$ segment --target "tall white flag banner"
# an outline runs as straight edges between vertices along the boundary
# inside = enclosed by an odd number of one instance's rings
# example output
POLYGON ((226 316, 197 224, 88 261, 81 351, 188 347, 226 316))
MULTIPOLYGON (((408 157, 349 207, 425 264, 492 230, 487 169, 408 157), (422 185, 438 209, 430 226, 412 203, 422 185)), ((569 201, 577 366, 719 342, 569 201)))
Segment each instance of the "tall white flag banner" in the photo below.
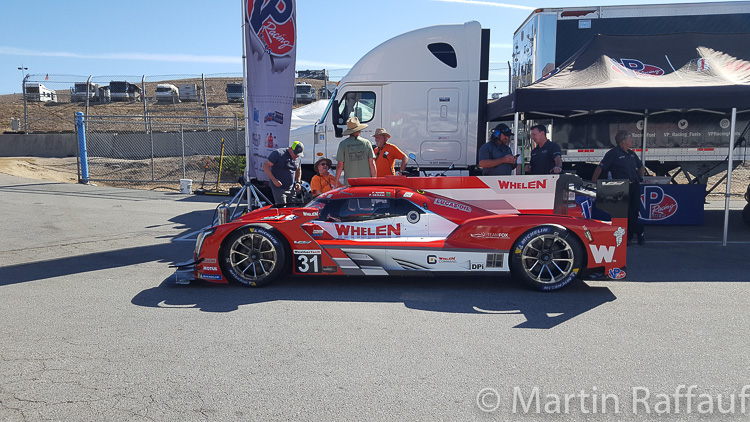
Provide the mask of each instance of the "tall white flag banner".
POLYGON ((296 49, 296 0, 242 0, 244 18, 243 23, 244 31, 243 49, 244 61, 245 110, 246 132, 245 139, 247 160, 246 177, 266 181, 269 179, 261 169, 271 151, 278 148, 283 148, 289 145, 291 115, 294 95, 296 49))

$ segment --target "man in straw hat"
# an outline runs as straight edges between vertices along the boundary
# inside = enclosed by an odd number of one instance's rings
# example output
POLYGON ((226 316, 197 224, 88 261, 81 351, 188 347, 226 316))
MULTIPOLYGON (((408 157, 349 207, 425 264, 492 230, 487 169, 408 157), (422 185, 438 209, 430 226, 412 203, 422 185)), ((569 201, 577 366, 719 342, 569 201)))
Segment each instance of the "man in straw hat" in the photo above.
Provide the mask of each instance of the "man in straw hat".
POLYGON ((382 177, 392 175, 396 175, 395 168, 395 160, 401 160, 399 175, 405 170, 408 159, 406 155, 395 145, 387 142, 391 135, 383 128, 377 128, 374 135, 375 140, 377 145, 374 149, 375 157, 375 162, 377 173, 377 177, 382 177))
POLYGON ((316 173, 311 180, 310 187, 314 196, 317 196, 333 189, 337 186, 337 182, 335 178, 329 171, 332 166, 332 161, 327 158, 320 158, 314 165, 314 169, 316 173))
POLYGON ((301 158, 303 155, 304 145, 299 141, 295 141, 287 148, 283 148, 272 151, 263 165, 263 171, 269 177, 274 198, 275 204, 287 204, 291 198, 293 198, 301 186, 301 158))
POLYGON ((342 134, 350 136, 340 143, 338 149, 336 157, 337 161, 336 180, 339 181, 342 173, 345 173, 346 180, 346 184, 349 184, 348 180, 352 178, 363 177, 375 177, 376 173, 376 169, 374 160, 375 156, 370 142, 363 138, 359 137, 360 133, 368 125, 360 123, 358 117, 351 117, 346 121, 347 128, 342 134))

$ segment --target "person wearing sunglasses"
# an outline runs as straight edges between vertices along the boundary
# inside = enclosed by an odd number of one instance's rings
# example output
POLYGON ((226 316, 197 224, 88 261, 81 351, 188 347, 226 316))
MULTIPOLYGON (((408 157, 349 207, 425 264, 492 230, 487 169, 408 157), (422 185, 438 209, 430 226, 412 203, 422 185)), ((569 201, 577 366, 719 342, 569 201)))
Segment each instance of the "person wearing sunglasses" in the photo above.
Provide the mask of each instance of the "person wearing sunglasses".
POLYGON ((336 179, 329 171, 332 165, 332 161, 327 158, 321 158, 315 163, 314 167, 316 174, 311 180, 310 186, 314 196, 316 196, 329 191, 336 187, 336 179))

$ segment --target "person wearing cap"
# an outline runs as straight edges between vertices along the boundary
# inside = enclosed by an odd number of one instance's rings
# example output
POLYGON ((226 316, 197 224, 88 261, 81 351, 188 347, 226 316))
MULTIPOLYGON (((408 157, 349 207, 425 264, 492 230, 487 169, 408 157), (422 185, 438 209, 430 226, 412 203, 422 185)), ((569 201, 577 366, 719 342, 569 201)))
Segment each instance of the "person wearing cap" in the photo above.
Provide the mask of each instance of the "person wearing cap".
POLYGON ((482 169, 482 175, 510 175, 516 166, 516 158, 513 154, 509 145, 512 132, 507 125, 500 123, 490 132, 490 141, 481 146, 479 150, 479 165, 482 169))
POLYGON ((311 180, 310 186, 314 196, 316 196, 334 189, 337 185, 335 177, 328 172, 332 166, 332 161, 327 158, 321 158, 315 163, 314 168, 316 173, 311 180))
POLYGON ((645 242, 645 233, 643 225, 639 222, 638 217, 641 204, 640 197, 640 181, 645 173, 645 168, 636 154, 632 149, 633 139, 626 130, 618 130, 615 135, 616 146, 609 150, 595 169, 592 178, 592 182, 596 182, 603 173, 607 174, 612 179, 626 179, 630 180, 628 211, 628 244, 630 244, 633 234, 637 236, 638 244, 642 246, 645 242))
POLYGON ((551 174, 559 174, 562 170, 562 159, 560 146, 546 138, 547 130, 544 125, 539 124, 532 127, 530 133, 531 138, 538 145, 531 151, 529 164, 525 164, 525 173, 530 174, 542 175, 551 174))
POLYGON ((395 168, 395 160, 401 160, 399 175, 405 170, 408 160, 406 154, 395 145, 387 142, 391 135, 383 128, 377 128, 374 135, 376 143, 376 147, 374 148, 376 172, 377 177, 383 177, 392 175, 396 175, 395 168))
POLYGON ((304 145, 299 141, 295 141, 287 148, 282 148, 272 151, 263 165, 263 170, 270 180, 275 203, 278 204, 287 204, 301 187, 301 158, 303 155, 304 145))
POLYGON ((350 136, 340 143, 338 148, 336 157, 337 161, 336 176, 336 180, 340 182, 342 173, 345 174, 347 186, 349 183, 349 179, 360 177, 376 177, 375 157, 371 143, 367 140, 359 136, 362 130, 368 126, 367 124, 361 124, 357 117, 351 117, 346 121, 347 128, 342 134, 350 136))

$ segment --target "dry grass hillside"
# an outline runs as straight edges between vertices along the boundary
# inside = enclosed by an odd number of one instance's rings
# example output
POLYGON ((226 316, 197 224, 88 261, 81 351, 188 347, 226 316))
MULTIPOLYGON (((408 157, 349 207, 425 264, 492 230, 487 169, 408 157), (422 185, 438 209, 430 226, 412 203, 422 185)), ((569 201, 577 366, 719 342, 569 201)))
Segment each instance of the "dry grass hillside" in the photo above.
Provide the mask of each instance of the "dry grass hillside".
MULTIPOLYGON (((70 103, 70 90, 57 89, 58 102, 27 102, 29 133, 52 132, 74 132, 74 114, 79 111, 85 112, 85 102, 70 103)), ((184 83, 195 83, 202 91, 202 83, 200 78, 192 79, 168 80, 156 82, 146 82, 145 87, 146 108, 149 115, 162 116, 203 116, 205 111, 203 104, 196 102, 183 102, 175 104, 163 104, 155 101, 154 94, 157 83, 167 83, 178 85, 184 83)), ((241 82, 241 78, 206 78, 205 94, 208 116, 244 117, 244 109, 242 103, 228 103, 225 90, 226 84, 230 82, 241 82)), ((11 118, 19 119, 23 131, 24 117, 23 98, 21 94, 0 95, 0 132, 11 131, 11 118)), ((103 104, 90 103, 88 115, 109 116, 120 115, 140 116, 144 115, 144 104, 140 102, 112 102, 103 104)), ((297 79, 297 82, 307 82, 314 86, 317 92, 323 85, 323 81, 310 79, 297 79)))

